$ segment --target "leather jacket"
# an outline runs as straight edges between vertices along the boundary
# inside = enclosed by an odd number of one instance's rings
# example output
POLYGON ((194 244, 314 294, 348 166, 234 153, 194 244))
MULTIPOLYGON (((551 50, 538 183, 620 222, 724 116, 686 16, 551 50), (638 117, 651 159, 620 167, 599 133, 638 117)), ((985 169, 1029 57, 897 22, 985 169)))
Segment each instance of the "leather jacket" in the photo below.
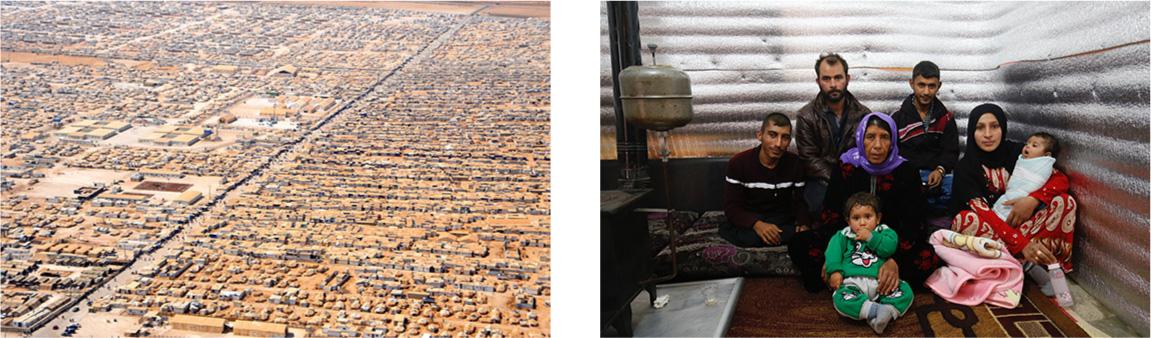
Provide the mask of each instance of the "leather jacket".
POLYGON ((806 168, 806 172, 809 179, 818 179, 827 183, 833 170, 838 168, 840 155, 855 146, 855 130, 861 118, 872 111, 861 103, 848 91, 844 91, 844 101, 845 99, 844 112, 846 119, 842 119, 838 144, 832 136, 836 124, 831 120, 835 116, 826 104, 823 94, 819 94, 797 112, 796 135, 797 149, 800 157, 806 168))

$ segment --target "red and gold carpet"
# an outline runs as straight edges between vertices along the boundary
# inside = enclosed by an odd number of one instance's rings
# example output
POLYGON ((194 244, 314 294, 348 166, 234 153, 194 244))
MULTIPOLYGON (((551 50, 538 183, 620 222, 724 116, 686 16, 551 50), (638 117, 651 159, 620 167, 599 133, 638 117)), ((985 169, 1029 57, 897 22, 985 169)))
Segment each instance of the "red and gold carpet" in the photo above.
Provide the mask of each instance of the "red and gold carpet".
MULTIPOLYGON (((1018 308, 1010 309, 981 305, 972 307, 948 303, 928 291, 917 291, 914 303, 905 315, 888 326, 883 336, 943 337, 958 336, 1003 337, 1084 337, 1089 335, 1054 302, 1040 293, 1037 287, 1028 282, 1024 288, 1024 298, 1018 308)), ((865 323, 840 316, 833 308, 829 290, 814 294, 803 291, 797 278, 746 278, 727 336, 873 336, 874 332, 865 323)))

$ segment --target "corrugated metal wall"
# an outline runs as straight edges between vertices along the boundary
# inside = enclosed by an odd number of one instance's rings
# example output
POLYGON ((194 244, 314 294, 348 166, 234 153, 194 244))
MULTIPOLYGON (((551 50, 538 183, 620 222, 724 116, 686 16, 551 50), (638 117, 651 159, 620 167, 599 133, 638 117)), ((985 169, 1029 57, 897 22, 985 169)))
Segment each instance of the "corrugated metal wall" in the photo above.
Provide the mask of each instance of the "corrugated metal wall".
MULTIPOLYGON (((793 113, 818 93, 813 66, 819 52, 838 51, 851 64, 851 91, 873 110, 891 112, 911 90, 906 83, 912 66, 920 60, 933 60, 943 69, 940 99, 959 116, 961 136, 969 110, 984 102, 997 102, 1007 110, 1011 121, 1009 138, 1017 140, 1034 131, 1046 130, 1061 138, 1067 147, 1058 164, 1072 175, 1073 193, 1081 203, 1075 250, 1078 271, 1071 276, 1144 336, 1148 334, 1149 175, 1149 143, 1151 86, 1149 52, 1148 2, 996 3, 691 3, 639 2, 642 44, 660 44, 657 62, 685 69, 693 80, 695 118, 690 125, 671 131, 669 142, 675 158, 725 157, 756 145, 754 130, 768 112, 793 113)), ((601 21, 601 159, 614 159, 615 147, 606 18, 601 21)))

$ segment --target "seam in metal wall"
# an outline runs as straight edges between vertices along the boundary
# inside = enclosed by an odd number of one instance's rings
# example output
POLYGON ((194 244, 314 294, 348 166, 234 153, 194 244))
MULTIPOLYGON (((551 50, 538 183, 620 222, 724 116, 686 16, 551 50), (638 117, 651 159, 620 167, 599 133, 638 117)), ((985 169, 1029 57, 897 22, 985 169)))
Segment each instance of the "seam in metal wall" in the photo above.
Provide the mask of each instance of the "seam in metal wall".
MULTIPOLYGON (((1009 138, 1018 140, 1035 131, 1051 131, 1066 147, 1057 164, 1072 176, 1072 193, 1079 202, 1073 278, 1143 335, 1148 335, 1148 286, 1149 176, 1151 78, 1149 2, 972 3, 874 2, 852 3, 743 3, 639 2, 642 44, 659 43, 658 62, 683 69, 692 77, 695 115, 690 125, 670 131, 669 145, 675 158, 726 157, 755 145, 754 132, 765 114, 780 111, 790 116, 818 93, 813 66, 819 52, 838 51, 851 65, 850 91, 874 111, 892 112, 911 91, 907 83, 912 65, 921 60, 931 60, 942 67, 940 99, 957 115, 961 135, 965 135, 967 114, 977 105, 989 101, 1003 105, 1011 120, 1009 138)), ((610 160, 616 157, 606 19, 601 20, 601 159, 610 160)))

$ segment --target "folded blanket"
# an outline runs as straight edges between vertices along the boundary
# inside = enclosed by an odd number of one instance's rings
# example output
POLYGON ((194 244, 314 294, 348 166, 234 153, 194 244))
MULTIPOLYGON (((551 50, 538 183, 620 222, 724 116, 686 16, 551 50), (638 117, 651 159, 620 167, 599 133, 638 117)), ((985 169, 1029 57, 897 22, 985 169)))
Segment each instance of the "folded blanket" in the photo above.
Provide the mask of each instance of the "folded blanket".
POLYGON ((1000 243, 984 238, 962 235, 949 230, 940 230, 933 233, 929 240, 939 257, 948 264, 939 268, 926 280, 926 285, 942 298, 952 303, 970 306, 984 303, 1007 308, 1015 308, 1019 302, 1023 284, 1023 271, 1020 263, 1000 243), (983 251, 983 255, 987 257, 986 250, 996 248, 1002 253, 996 258, 982 257, 978 251, 983 251), (979 243, 980 250, 974 250, 971 242, 979 243))
POLYGON ((1029 159, 1023 159, 1021 154, 1008 181, 1005 193, 995 202, 992 209, 998 215, 1000 219, 1005 221, 1012 208, 1004 204, 1005 202, 1016 198, 1025 196, 1041 188, 1051 176, 1055 159, 1049 156, 1042 156, 1029 159))

